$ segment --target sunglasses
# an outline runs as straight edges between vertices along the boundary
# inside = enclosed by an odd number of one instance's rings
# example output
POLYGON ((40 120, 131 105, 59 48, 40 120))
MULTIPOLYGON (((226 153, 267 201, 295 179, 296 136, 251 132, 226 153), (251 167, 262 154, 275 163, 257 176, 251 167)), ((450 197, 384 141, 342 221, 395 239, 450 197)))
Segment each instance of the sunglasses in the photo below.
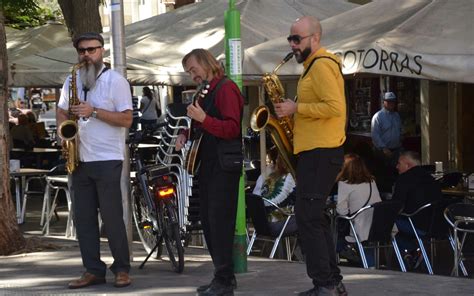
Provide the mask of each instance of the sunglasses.
POLYGON ((87 50, 88 55, 89 54, 93 54, 95 53, 97 49, 102 48, 102 46, 98 46, 94 47, 80 48, 77 48, 77 52, 81 55, 84 55, 87 50))
POLYGON ((303 37, 299 35, 289 35, 287 38, 287 39, 289 43, 293 42, 294 44, 299 45, 303 39, 307 38, 312 36, 313 34, 306 36, 303 37))

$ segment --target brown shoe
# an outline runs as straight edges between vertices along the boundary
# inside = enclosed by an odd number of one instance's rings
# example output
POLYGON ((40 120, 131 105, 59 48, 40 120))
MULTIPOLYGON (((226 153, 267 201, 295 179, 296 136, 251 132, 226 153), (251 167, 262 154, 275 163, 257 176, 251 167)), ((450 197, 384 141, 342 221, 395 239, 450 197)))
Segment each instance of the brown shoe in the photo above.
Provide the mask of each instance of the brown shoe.
POLYGON ((69 290, 70 289, 76 289, 85 287, 93 285, 102 284, 106 283, 106 281, 105 277, 98 277, 95 275, 88 272, 84 272, 82 276, 79 279, 71 281, 68 285, 69 290))
POLYGON ((131 284, 131 280, 128 273, 126 272, 117 272, 116 276, 115 277, 115 282, 114 286, 119 288, 124 287, 125 287, 131 284))

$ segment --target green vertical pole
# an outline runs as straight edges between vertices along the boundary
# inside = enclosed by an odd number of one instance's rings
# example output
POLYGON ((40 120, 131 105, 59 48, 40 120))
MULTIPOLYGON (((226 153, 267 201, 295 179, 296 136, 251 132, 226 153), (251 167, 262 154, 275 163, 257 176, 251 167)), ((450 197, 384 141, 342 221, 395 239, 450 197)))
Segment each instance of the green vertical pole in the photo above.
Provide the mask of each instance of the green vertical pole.
MULTIPOLYGON (((236 9, 234 0, 229 0, 229 9, 225 11, 224 17, 225 21, 225 45, 226 67, 226 75, 231 79, 242 89, 242 54, 240 32, 240 12, 236 9)), ((237 211, 236 226, 233 249, 234 272, 239 273, 247 272, 247 258, 246 254, 247 242, 246 226, 245 207, 245 194, 243 173, 241 174, 239 185, 238 206, 237 211)))

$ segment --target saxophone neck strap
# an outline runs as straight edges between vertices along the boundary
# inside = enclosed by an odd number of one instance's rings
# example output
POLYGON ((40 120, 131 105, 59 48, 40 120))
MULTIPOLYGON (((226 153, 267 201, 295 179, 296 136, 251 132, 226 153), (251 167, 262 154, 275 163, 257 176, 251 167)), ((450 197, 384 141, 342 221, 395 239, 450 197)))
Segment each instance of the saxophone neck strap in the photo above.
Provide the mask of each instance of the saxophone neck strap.
MULTIPOLYGON (((100 78, 102 74, 109 70, 111 68, 105 67, 104 67, 100 73, 96 78, 96 81, 100 78)), ((84 94, 84 101, 87 101, 87 94, 90 89, 84 86, 83 88, 84 94)))
POLYGON ((330 57, 326 56, 320 56, 322 57, 317 57, 312 60, 308 67, 305 71, 302 77, 303 79, 306 76, 309 71, 316 60, 321 59, 323 58, 328 59, 336 63, 341 74, 342 75, 343 75, 342 71, 341 66, 338 61, 330 57))

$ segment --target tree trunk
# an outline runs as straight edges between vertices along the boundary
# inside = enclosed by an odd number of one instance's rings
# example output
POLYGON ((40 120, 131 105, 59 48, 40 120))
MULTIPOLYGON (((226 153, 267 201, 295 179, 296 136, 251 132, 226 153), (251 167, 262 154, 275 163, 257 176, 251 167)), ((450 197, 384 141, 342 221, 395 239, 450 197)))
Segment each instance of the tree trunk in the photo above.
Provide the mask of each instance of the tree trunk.
POLYGON ((19 229, 16 219, 16 214, 11 196, 10 189, 8 143, 9 136, 8 113, 8 69, 6 43, 6 37, 5 33, 3 12, 0 8, 0 255, 7 255, 24 247, 26 242, 19 229))
POLYGON ((102 33, 102 26, 99 12, 99 8, 100 0, 83 0, 79 1, 75 0, 57 0, 60 6, 67 26, 70 33, 73 39, 77 36, 87 32, 93 32, 102 33))

